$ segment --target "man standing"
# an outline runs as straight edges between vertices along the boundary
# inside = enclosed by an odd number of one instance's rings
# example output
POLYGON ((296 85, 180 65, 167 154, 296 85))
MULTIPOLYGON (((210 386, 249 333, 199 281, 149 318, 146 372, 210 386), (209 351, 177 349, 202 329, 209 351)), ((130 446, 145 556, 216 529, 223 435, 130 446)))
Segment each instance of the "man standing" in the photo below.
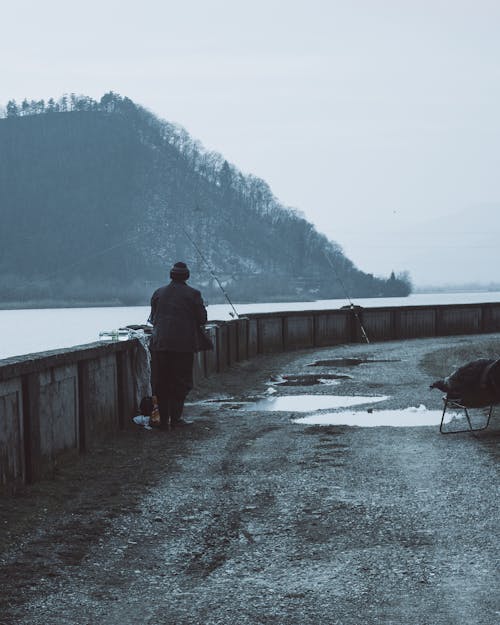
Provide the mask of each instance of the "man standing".
POLYGON ((182 413, 186 396, 193 386, 193 367, 194 353, 200 349, 199 340, 199 329, 207 320, 207 313, 200 292, 186 284, 190 274, 187 264, 177 261, 170 271, 171 282, 155 291, 151 299, 151 312, 149 320, 153 325, 153 329, 150 347, 151 353, 152 383, 153 394, 157 396, 160 414, 160 429, 167 429, 169 422, 172 426, 187 424, 182 419, 182 413))

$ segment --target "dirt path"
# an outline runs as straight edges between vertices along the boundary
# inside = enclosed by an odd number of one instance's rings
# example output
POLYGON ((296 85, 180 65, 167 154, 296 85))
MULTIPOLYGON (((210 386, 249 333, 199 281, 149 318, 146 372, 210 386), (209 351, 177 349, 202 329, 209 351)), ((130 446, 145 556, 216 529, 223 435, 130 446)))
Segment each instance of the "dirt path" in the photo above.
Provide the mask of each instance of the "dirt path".
POLYGON ((314 426, 292 423, 295 413, 251 410, 242 402, 267 392, 272 374, 336 373, 351 375, 334 386, 274 386, 277 395, 386 395, 390 398, 372 409, 402 409, 424 403, 429 408, 440 408, 440 394, 427 391, 428 383, 467 359, 500 352, 500 337, 470 337, 338 347, 262 358, 242 364, 199 389, 195 400, 208 396, 211 387, 230 401, 194 404, 187 408, 196 423, 188 430, 166 433, 131 430, 84 458, 75 466, 62 468, 54 480, 35 485, 11 499, 1 501, 0 623, 26 625, 106 624, 342 625, 401 624, 430 625, 493 625, 500 620, 497 529, 499 518, 498 488, 499 416, 495 416, 489 430, 475 435, 440 436, 436 427, 352 428, 341 426, 314 426), (307 367, 312 361, 339 358, 387 360, 348 367, 307 367))

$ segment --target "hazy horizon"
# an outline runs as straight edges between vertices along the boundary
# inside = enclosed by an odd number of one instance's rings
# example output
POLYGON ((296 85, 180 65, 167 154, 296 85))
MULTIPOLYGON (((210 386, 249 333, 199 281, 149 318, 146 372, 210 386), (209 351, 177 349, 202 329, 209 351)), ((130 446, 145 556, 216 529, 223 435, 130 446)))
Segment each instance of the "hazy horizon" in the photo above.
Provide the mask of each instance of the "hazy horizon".
POLYGON ((316 0, 306 3, 256 0, 251 6, 224 0, 175 2, 146 0, 142 3, 88 0, 85 5, 75 6, 56 0, 41 4, 28 0, 20 6, 3 6, 4 29, 0 40, 2 101, 47 98, 73 92, 98 98, 109 89, 129 97, 168 121, 178 122, 208 149, 217 151, 244 172, 264 178, 282 203, 296 208, 322 232, 339 243, 359 268, 381 276, 408 269, 415 285, 488 283, 497 281, 496 266, 499 260, 496 241, 500 217, 500 182, 496 171, 500 156, 499 67, 500 42, 497 33, 500 4, 490 1, 425 1, 418 3, 383 1, 328 2, 316 0))

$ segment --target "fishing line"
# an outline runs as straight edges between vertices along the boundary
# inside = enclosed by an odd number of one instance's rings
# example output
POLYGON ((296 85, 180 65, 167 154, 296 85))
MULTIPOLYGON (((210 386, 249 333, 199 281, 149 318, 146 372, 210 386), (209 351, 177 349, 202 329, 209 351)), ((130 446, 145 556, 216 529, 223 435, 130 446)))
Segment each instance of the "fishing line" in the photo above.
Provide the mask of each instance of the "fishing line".
POLYGON ((230 314, 238 319, 239 315, 234 306, 229 296, 224 288, 222 284, 213 270, 208 260, 203 253, 200 248, 195 241, 188 232, 184 225, 178 222, 178 223, 187 239, 188 239, 195 249, 206 266, 210 274, 214 279, 234 312, 230 314))
MULTIPOLYGON (((44 281, 50 280, 64 274, 68 271, 80 266, 90 260, 104 255, 113 250, 146 236, 151 236, 153 230, 147 229, 147 230, 131 237, 127 237, 120 241, 112 245, 91 254, 87 255, 72 263, 66 265, 62 268, 54 272, 33 280, 25 282, 21 285, 14 286, 17 290, 21 290, 29 286, 38 284, 44 281)), ((212 268, 209 262, 196 242, 191 236, 184 225, 174 218, 173 219, 179 226, 186 237, 193 246, 207 267, 210 274, 217 284, 233 311, 230 315, 239 319, 239 315, 236 309, 224 287, 212 268)))
POLYGON ((334 264, 329 255, 325 251, 325 257, 330 265, 336 278, 340 284, 349 303, 351 311, 353 311, 354 315, 358 322, 360 327, 362 336, 368 345, 370 342, 361 320, 358 314, 356 307, 352 301, 350 297, 346 287, 343 281, 338 273, 334 264))
POLYGON ((58 271, 51 275, 47 276, 46 280, 54 277, 68 269, 72 269, 86 262, 91 259, 98 257, 107 253, 112 250, 122 246, 136 240, 145 235, 149 235, 149 232, 143 232, 139 234, 132 237, 127 238, 113 245, 103 249, 99 250, 99 251, 82 258, 82 259, 70 265, 68 265, 63 269, 58 271))
POLYGON ((22 289, 28 286, 39 284, 41 282, 55 278, 63 274, 67 271, 75 268, 90 260, 103 255, 117 248, 150 234, 149 232, 143 232, 132 237, 129 237, 117 243, 93 253, 83 257, 79 260, 67 265, 63 268, 34 280, 28 281, 20 285, 14 286, 12 288, 22 289))

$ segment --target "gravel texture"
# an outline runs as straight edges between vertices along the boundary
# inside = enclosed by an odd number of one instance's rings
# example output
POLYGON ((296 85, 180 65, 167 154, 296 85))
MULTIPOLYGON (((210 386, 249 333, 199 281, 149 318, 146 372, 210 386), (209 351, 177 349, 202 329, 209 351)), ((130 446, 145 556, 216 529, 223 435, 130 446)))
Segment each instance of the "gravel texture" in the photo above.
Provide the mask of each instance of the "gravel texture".
POLYGON ((490 335, 342 346, 262 357, 237 365, 225 374, 207 380, 194 392, 186 413, 195 422, 191 427, 163 432, 132 427, 70 465, 61 465, 52 478, 0 500, 0 625, 112 625, 117 624, 184 625, 314 625, 494 625, 500 622, 497 527, 499 522, 498 473, 500 418, 496 413, 488 430, 473 434, 440 435, 437 427, 351 428, 343 426, 309 426, 292 423, 295 412, 253 412, 243 403, 275 389, 277 394, 389 395, 389 400, 370 407, 400 409, 421 404, 437 410, 442 404, 440 392, 428 390, 429 383, 470 359, 500 355, 500 336, 490 335), (268 386, 272 376, 318 375, 341 374, 335 386, 320 384, 268 386), (315 361, 352 358, 373 362, 336 366, 308 367, 315 361), (224 398, 227 402, 201 401, 224 398))

